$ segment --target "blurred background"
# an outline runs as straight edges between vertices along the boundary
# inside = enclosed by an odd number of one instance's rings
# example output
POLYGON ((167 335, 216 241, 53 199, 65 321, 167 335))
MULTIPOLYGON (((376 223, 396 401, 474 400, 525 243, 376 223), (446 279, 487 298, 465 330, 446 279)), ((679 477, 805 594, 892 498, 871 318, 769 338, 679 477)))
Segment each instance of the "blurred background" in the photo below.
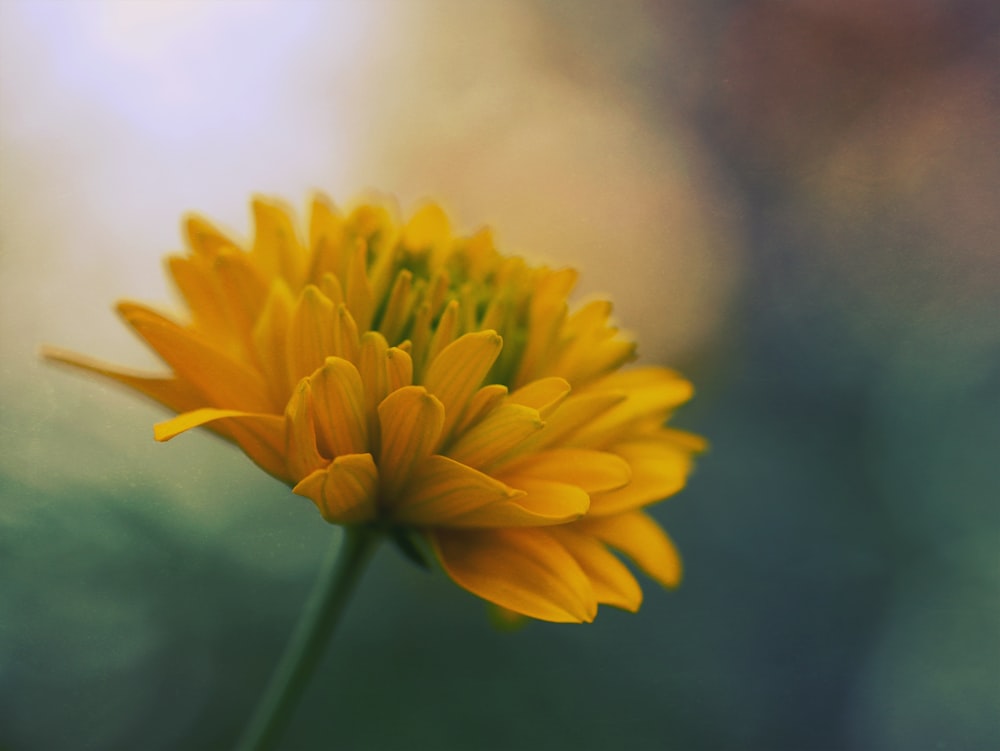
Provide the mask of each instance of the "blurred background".
POLYGON ((463 231, 490 224, 503 250, 582 269, 580 296, 609 295, 646 361, 672 365, 694 379, 699 395, 674 420, 713 442, 688 489, 655 510, 685 555, 686 582, 673 593, 648 583, 638 616, 605 609, 590 627, 532 624, 512 635, 493 631, 478 600, 384 548, 377 556, 287 735, 286 749, 670 749, 678 751, 992 750, 1000 747, 1000 212, 1000 9, 995 0, 632 0, 459 0, 135 2, 3 0, 0 16, 0 749, 228 749, 249 714, 292 628, 332 533, 309 505, 208 434, 156 445, 150 427, 163 413, 130 394, 39 363, 38 345, 53 344, 143 368, 157 364, 110 312, 119 297, 177 305, 162 275, 162 256, 180 247, 179 216, 193 209, 246 237, 252 192, 279 196, 301 208, 317 188, 344 203, 370 188, 395 195, 404 213, 425 197, 439 199, 463 231))

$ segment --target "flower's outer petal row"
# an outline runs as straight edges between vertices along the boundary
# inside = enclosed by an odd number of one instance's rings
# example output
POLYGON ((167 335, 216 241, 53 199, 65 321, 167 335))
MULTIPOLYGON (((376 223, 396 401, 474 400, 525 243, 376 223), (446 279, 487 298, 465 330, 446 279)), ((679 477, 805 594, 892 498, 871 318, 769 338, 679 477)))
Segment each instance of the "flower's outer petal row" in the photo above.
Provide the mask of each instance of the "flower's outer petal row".
POLYGON ((268 387, 268 392, 273 405, 284 405, 288 394, 292 393, 295 384, 289 370, 286 341, 291 323, 295 303, 291 292, 286 284, 281 280, 274 280, 270 287, 260 315, 251 334, 254 350, 260 371, 268 387))
POLYGON ((618 405, 592 420, 574 433, 573 444, 599 448, 633 434, 637 421, 655 419, 656 423, 665 420, 673 409, 689 400, 693 393, 692 384, 666 368, 643 368, 612 375, 593 388, 598 393, 607 389, 627 395, 618 405))
POLYGON ((631 469, 631 480, 626 486, 593 495, 591 514, 605 516, 635 509, 663 500, 682 489, 693 466, 691 452, 683 449, 675 444, 654 440, 626 442, 613 447, 613 451, 627 462, 631 469))
POLYGON ((393 503, 391 513, 395 521, 420 527, 433 526, 470 526, 459 521, 471 517, 489 517, 490 512, 525 494, 479 471, 441 455, 431 455, 424 460, 414 469, 405 493, 393 503))
POLYGON ((619 455, 608 452, 584 449, 558 448, 528 454, 514 462, 504 465, 501 476, 508 478, 510 483, 517 486, 516 476, 565 482, 578 487, 588 494, 603 493, 623 488, 629 485, 632 474, 631 464, 619 455))
POLYGON ((574 557, 544 529, 434 530, 430 537, 443 568, 457 584, 484 599, 517 612, 542 620, 556 622, 591 622, 596 614, 597 602, 589 579, 574 557))
POLYGON ((371 453, 339 455, 327 468, 316 470, 295 485, 293 492, 308 498, 314 502, 326 521, 337 524, 355 524, 375 520, 377 513, 377 504, 379 480, 378 470, 371 453))
POLYGON ((666 533, 655 520, 643 511, 633 511, 612 516, 598 517, 589 516, 573 525, 576 530, 591 536, 620 551, 630 558, 647 574, 666 587, 676 587, 680 582, 682 574, 681 560, 675 546, 666 533))
POLYGON ((440 401, 421 386, 405 386, 389 394, 378 407, 381 435, 381 443, 378 464, 382 471, 382 496, 390 502, 394 499, 400 498, 413 470, 433 453, 440 438, 444 422, 444 408, 440 401))
POLYGON ((577 531, 573 525, 552 528, 551 533, 567 550, 576 560, 591 582, 597 601, 635 613, 640 607, 642 600, 642 592, 636 579, 628 569, 605 545, 595 538, 577 531))
POLYGON ((190 383, 175 377, 166 377, 150 375, 104 363, 94 359, 56 348, 46 347, 42 349, 42 356, 51 361, 63 364, 108 378, 130 388, 134 389, 176 412, 188 411, 204 405, 204 398, 190 383))
POLYGON ((154 436, 157 441, 167 441, 185 431, 210 424, 214 431, 236 442, 244 452, 259 466, 273 476, 285 482, 291 481, 285 458, 285 433, 283 417, 269 414, 249 413, 244 411, 210 408, 202 408, 180 414, 171 419, 154 425, 154 436))
POLYGON ((181 379, 189 383, 202 394, 209 406, 233 409, 255 413, 270 412, 271 403, 265 382, 256 370, 219 352, 210 342, 197 333, 184 328, 148 308, 134 303, 122 302, 118 307, 121 314, 133 329, 156 351, 181 379))

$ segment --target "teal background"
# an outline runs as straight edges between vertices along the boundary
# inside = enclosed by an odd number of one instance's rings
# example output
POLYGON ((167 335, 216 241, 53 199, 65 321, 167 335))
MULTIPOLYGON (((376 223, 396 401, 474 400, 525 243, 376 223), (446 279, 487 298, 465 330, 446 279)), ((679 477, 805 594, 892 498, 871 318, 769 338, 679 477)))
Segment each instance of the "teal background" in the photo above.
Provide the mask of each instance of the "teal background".
POLYGON ((320 56, 335 32, 321 4, 293 3, 274 17, 269 3, 222 3, 210 20, 243 35, 273 76, 250 81, 200 37, 193 4, 155 3, 171 36, 130 53, 141 83, 113 77, 125 62, 100 56, 120 37, 147 29, 115 3, 7 3, 0 6, 0 267, 0 384, 0 749, 228 749, 267 680, 334 533, 308 503, 254 469, 238 451, 204 434, 155 445, 150 428, 164 413, 134 396, 37 362, 37 346, 49 342, 143 366, 153 363, 106 312, 116 296, 161 299, 159 256, 176 246, 175 216, 195 205, 245 226, 241 206, 253 189, 286 190, 295 201, 315 185, 345 191, 374 182, 408 200, 437 194, 466 227, 495 220, 500 235, 581 268, 583 293, 610 291, 649 360, 670 362, 694 381, 699 393, 674 422, 712 440, 687 489, 654 510, 683 553, 687 576, 676 592, 643 581, 646 602, 637 616, 604 608, 591 626, 532 624, 512 634, 493 630, 481 602, 386 547, 379 551, 286 736, 286 749, 673 749, 679 751, 988 751, 1000 747, 1000 332, 998 14, 993 2, 676 3, 428 3, 377 3, 364 31, 419 66, 392 65, 353 97, 382 124, 370 136, 323 119, 321 93, 347 97, 340 63, 320 56), (545 139, 521 152, 519 132, 479 98, 488 87, 545 139), (523 158, 524 169, 475 192, 472 176, 497 174, 494 151, 523 158), (421 86, 434 111, 393 112, 421 86), (220 64, 167 74, 185 54, 220 64), (178 91, 130 110, 139 91, 161 91, 178 91), (196 94, 230 92, 214 110, 196 94), (493 130, 478 130, 480 103, 493 130))

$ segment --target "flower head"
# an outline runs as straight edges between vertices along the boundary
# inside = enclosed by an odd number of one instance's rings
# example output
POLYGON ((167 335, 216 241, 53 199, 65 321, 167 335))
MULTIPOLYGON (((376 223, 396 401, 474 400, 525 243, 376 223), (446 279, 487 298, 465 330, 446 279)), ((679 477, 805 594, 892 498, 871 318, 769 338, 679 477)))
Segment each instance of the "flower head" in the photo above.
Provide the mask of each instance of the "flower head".
POLYGON ((516 613, 551 621, 592 621, 599 602, 634 611, 642 601, 639 586, 614 549, 667 587, 680 579, 680 559, 667 535, 643 508, 680 490, 703 440, 664 426, 668 416, 693 393, 689 382, 659 366, 620 370, 633 357, 634 345, 609 324, 610 303, 596 300, 571 311, 566 300, 577 278, 574 270, 539 267, 496 252, 489 231, 455 238, 442 209, 426 204, 403 226, 381 205, 364 204, 343 215, 322 197, 313 200, 306 239, 301 239, 289 212, 271 201, 254 201, 255 236, 247 249, 197 216, 186 219, 187 254, 169 257, 169 271, 191 314, 183 324, 138 303, 120 302, 118 312, 171 369, 169 375, 143 375, 51 349, 46 356, 106 376, 149 396, 178 414, 154 428, 161 442, 200 425, 236 443, 259 466, 314 503, 324 519, 337 525, 378 524, 427 541, 447 574, 463 588, 516 613))

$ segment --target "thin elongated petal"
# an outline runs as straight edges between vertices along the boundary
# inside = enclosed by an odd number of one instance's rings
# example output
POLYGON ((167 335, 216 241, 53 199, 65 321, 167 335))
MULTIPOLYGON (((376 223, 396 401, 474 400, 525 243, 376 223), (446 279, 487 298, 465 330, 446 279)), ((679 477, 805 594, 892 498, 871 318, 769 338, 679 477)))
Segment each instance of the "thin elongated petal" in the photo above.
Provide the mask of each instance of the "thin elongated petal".
POLYGON ((347 306, 355 322, 360 330, 367 330, 370 325, 375 305, 373 288, 367 274, 367 247, 360 239, 352 252, 348 264, 345 288, 345 295, 347 306))
POLYGON ((653 518, 640 510, 612 516, 595 518, 589 516, 574 525, 580 532, 591 535, 627 555, 647 574, 666 587, 675 587, 680 583, 682 572, 681 559, 671 539, 653 518))
POLYGON ((646 441, 617 445, 613 450, 630 465, 632 476, 630 482, 623 487, 594 495, 591 513, 595 515, 611 515, 641 507, 664 499, 682 489, 693 466, 691 452, 673 443, 646 441))
POLYGON ((507 388, 500 384, 489 384, 479 389, 469 400, 462 416, 453 428, 453 434, 460 435, 464 433, 486 415, 499 405, 507 394, 507 388))
POLYGON ((562 524, 579 518, 586 513, 589 501, 585 493, 574 487, 553 483, 537 484, 515 489, 492 477, 440 455, 434 455, 424 460, 415 470, 405 493, 393 515, 400 521, 414 525, 459 528, 526 527, 562 524))
POLYGON ((326 520, 338 524, 352 524, 374 520, 377 510, 376 503, 378 492, 378 471, 372 456, 368 453, 339 456, 327 468, 317 470, 302 480, 293 488, 293 492, 312 500, 326 520))
POLYGON ((379 464, 383 472, 383 489, 385 497, 391 500, 399 497, 414 468, 434 451, 440 438, 444 420, 444 408, 440 401, 421 386, 406 386, 389 394, 378 407, 381 430, 381 445, 379 464))
POLYGON ((520 404, 537 409, 542 416, 546 417, 570 393, 571 387, 568 381, 559 377, 548 377, 533 381, 511 393, 509 399, 509 403, 520 404))
POLYGON ((441 455, 432 455, 423 460, 414 470, 405 495, 394 501, 391 512, 394 520, 419 526, 449 526, 449 521, 480 509, 498 504, 524 495, 524 491, 518 491, 487 475, 441 455))
POLYGON ((255 228, 255 233, 252 256, 259 267, 268 277, 281 276, 294 288, 300 284, 304 276, 306 259, 289 214, 283 207, 274 202, 259 197, 254 199, 252 205, 255 228))
POLYGON ((629 483, 632 473, 628 462, 620 456, 607 452, 583 449, 560 448, 530 454, 515 462, 504 466, 503 473, 506 477, 514 474, 540 479, 557 481, 577 486, 587 493, 599 493, 624 487, 629 483))
POLYGON ((154 426, 154 438, 159 441, 167 441, 181 433, 196 427, 205 426, 237 443, 248 456, 268 473, 284 481, 290 480, 284 453, 285 443, 283 416, 249 413, 237 410, 226 410, 210 408, 203 408, 187 412, 154 426))
POLYGON ((611 605, 635 613, 640 607, 642 600, 642 592, 635 578, 625 565, 598 540, 590 536, 575 531, 573 526, 553 528, 551 532, 575 559, 589 579, 599 603, 611 605))
POLYGON ((207 220, 195 214, 189 214, 183 220, 183 231, 188 247, 197 254, 210 258, 215 256, 221 248, 235 247, 235 243, 207 220))
POLYGON ((342 356, 335 348, 334 336, 335 314, 333 303, 314 285, 308 285, 303 290, 292 314, 286 342, 287 351, 288 371, 292 381, 297 381, 301 378, 310 374, 323 364, 327 356, 335 355, 342 356))
POLYGON ((94 359, 56 348, 46 347, 41 350, 42 356, 51 361, 76 368, 105 377, 140 392, 152 399, 177 412, 189 411, 204 405, 206 399, 187 382, 174 377, 156 376, 110 365, 94 359))
POLYGON ((495 409, 477 424, 457 439, 448 450, 448 455, 455 459, 475 468, 483 470, 518 449, 528 437, 541 430, 545 425, 535 410, 521 405, 505 404, 495 409))
POLYGON ((445 419, 443 435, 447 438, 475 392, 495 361, 502 347, 502 340, 494 331, 482 331, 464 335, 445 347, 429 366, 423 380, 425 387, 440 400, 445 409, 445 419))
POLYGON ((556 540, 542 529, 498 529, 494 530, 436 531, 430 536, 444 569, 457 584, 488 601, 522 614, 542 620, 557 622, 591 622, 596 614, 597 603, 590 581, 574 557, 556 540))
POLYGON ((246 412, 267 413, 271 406, 265 383, 255 370, 223 354, 201 335, 183 328, 177 324, 142 306, 130 303, 119 303, 119 310, 128 323, 155 349, 180 378, 188 382, 204 396, 211 406, 241 410, 246 412))

